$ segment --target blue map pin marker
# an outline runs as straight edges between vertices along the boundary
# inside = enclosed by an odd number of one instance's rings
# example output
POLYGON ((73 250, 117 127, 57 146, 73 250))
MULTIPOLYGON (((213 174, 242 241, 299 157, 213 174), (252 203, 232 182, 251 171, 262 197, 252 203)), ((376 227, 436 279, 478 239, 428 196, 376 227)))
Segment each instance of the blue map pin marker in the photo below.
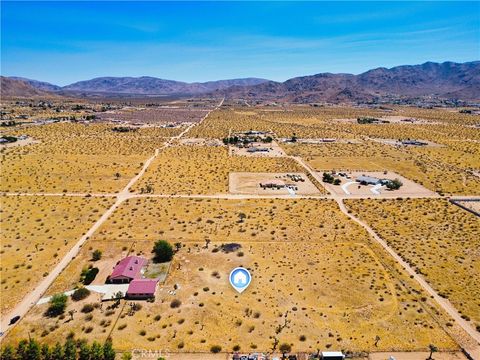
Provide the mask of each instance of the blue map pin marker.
POLYGON ((248 270, 239 266, 231 271, 229 278, 231 284, 234 289, 241 293, 248 287, 251 281, 251 276, 248 270))

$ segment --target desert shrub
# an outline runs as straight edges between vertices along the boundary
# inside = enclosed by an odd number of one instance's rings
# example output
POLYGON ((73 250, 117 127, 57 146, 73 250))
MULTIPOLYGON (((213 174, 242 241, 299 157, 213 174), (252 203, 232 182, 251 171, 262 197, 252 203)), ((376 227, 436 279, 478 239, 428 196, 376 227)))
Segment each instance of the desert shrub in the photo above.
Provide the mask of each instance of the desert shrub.
POLYGON ((180 307, 181 303, 182 302, 178 299, 175 299, 171 301, 170 306, 172 308, 176 308, 180 307))
POLYGON ((86 288, 83 287, 76 289, 74 292, 71 296, 72 300, 77 301, 78 301, 82 300, 86 298, 90 295, 90 291, 86 288))
POLYGON ((82 307, 81 312, 84 313, 89 313, 93 311, 94 309, 94 305, 92 304, 86 304, 82 307))
POLYGON ((46 312, 47 316, 53 317, 58 316, 64 313, 66 306, 68 298, 65 294, 56 294, 51 297, 49 304, 50 304, 49 307, 46 312))
POLYGON ((222 349, 222 347, 218 345, 213 345, 212 347, 211 345, 210 351, 213 353, 219 353, 222 349))
POLYGON ((82 270, 81 277, 80 275, 80 280, 84 285, 88 285, 92 283, 99 271, 99 269, 95 267, 93 268, 91 268, 82 270))
POLYGON ((287 353, 291 351, 291 345, 287 343, 282 343, 279 348, 280 352, 285 353, 287 353))
POLYGON ((97 261, 101 259, 102 255, 102 251, 101 251, 97 249, 98 250, 93 251, 92 255, 92 259, 93 261, 97 261))

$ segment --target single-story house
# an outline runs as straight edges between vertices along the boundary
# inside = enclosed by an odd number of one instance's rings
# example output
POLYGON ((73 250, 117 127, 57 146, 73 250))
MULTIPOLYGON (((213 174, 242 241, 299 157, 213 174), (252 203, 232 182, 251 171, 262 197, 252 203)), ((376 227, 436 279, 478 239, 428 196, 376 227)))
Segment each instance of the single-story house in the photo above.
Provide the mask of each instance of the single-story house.
POLYGON ((126 295, 126 298, 131 299, 146 299, 155 297, 156 288, 159 280, 153 279, 135 279, 130 282, 126 295))
POLYGON ((260 152, 268 152, 269 150, 268 148, 260 147, 251 147, 253 148, 249 148, 248 147, 247 152, 251 153, 260 152))
POLYGON ((403 140, 402 143, 404 145, 422 146, 425 146, 429 144, 426 142, 421 141, 417 140, 403 140))
POLYGON ((128 256, 120 261, 115 267, 111 275, 109 276, 108 281, 111 283, 129 283, 133 280, 139 278, 141 275, 142 268, 146 265, 148 261, 144 258, 136 256, 128 256))
POLYGON ((376 185, 381 183, 382 181, 381 179, 374 177, 362 175, 358 177, 357 177, 356 181, 360 183, 363 183, 371 185, 376 185))

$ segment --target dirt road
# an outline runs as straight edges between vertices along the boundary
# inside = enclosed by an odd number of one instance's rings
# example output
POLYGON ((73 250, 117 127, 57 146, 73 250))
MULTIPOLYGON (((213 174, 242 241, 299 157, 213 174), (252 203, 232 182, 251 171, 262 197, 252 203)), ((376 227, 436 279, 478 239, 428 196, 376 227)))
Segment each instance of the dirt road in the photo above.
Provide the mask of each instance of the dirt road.
POLYGON ((174 140, 178 139, 188 132, 193 127, 202 123, 212 111, 217 109, 223 104, 224 99, 213 109, 205 115, 200 122, 189 125, 187 128, 178 135, 171 138, 159 149, 156 149, 155 154, 147 160, 141 170, 136 176, 132 178, 122 191, 116 195, 116 200, 114 204, 102 214, 102 215, 94 224, 77 242, 57 264, 49 274, 41 280, 33 290, 25 296, 21 302, 17 305, 8 313, 3 316, 0 323, 0 332, 7 333, 15 325, 9 326, 9 320, 15 316, 23 317, 29 310, 32 306, 36 304, 49 287, 58 276, 79 252, 81 248, 84 244, 99 228, 120 205, 124 201, 132 196, 130 192, 131 187, 139 180, 153 161, 159 154, 161 149, 169 146, 174 140))
MULTIPOLYGON (((405 270, 437 303, 471 338, 477 342, 477 346, 472 347, 468 344, 461 344, 471 355, 474 359, 480 359, 480 333, 467 321, 463 319, 455 307, 446 299, 440 296, 427 282, 422 276, 416 273, 414 269, 397 254, 369 225, 349 212, 344 203, 345 197, 331 193, 331 197, 337 202, 341 211, 349 218, 364 228, 394 259, 398 263, 402 266, 405 270)), ((305 168, 311 175, 321 183, 323 182, 319 175, 315 172, 300 158, 292 156, 292 158, 305 168)))

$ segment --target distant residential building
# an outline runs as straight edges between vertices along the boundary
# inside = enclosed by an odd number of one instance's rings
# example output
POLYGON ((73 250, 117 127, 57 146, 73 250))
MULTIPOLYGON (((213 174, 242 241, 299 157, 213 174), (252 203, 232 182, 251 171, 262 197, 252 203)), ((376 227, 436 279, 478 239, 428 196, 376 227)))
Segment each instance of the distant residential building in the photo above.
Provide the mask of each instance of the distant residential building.
POLYGON ((268 148, 258 147, 252 147, 247 149, 247 152, 251 153, 260 152, 268 152, 269 150, 268 148))
POLYGON ((425 146, 429 144, 426 142, 416 140, 412 140, 408 139, 410 140, 403 140, 401 143, 404 145, 422 146, 425 146))
POLYGON ((381 183, 382 181, 381 179, 374 177, 362 175, 358 177, 357 177, 356 181, 360 183, 371 185, 376 185, 381 183))

